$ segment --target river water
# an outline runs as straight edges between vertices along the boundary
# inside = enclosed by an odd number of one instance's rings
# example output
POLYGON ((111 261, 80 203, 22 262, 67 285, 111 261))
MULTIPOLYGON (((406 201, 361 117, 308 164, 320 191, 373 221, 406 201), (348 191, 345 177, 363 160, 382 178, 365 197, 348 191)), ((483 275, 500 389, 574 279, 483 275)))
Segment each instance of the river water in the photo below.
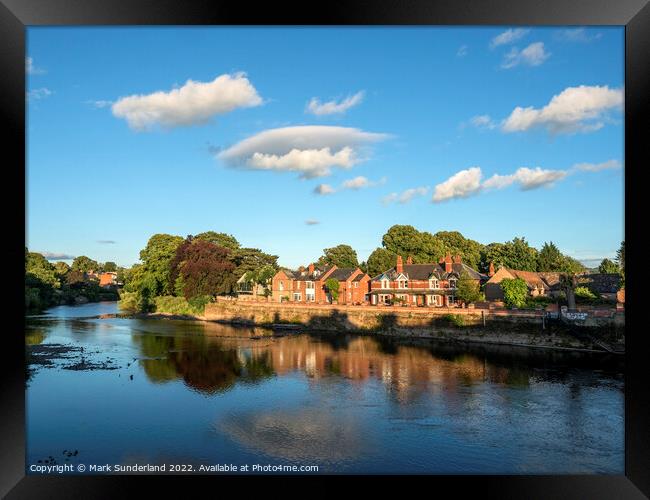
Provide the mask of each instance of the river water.
POLYGON ((509 347, 453 345, 428 341, 400 341, 380 337, 343 334, 295 333, 273 338, 268 330, 233 327, 211 323, 115 317, 116 302, 57 307, 26 321, 27 366, 27 471, 33 464, 127 464, 185 464, 197 471, 200 465, 278 465, 317 466, 320 473, 550 474, 575 473, 624 473, 624 405, 622 360, 616 356, 509 347))

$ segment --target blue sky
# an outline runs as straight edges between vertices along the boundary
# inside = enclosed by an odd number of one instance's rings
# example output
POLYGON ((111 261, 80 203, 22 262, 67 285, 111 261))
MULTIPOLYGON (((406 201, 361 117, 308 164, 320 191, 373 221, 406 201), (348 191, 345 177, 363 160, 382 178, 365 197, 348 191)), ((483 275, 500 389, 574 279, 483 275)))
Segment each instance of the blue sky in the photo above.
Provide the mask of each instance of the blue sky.
POLYGON ((347 242, 364 261, 392 224, 410 224, 425 231, 456 230, 485 244, 524 235, 535 247, 552 239, 562 251, 582 260, 613 256, 624 236, 624 126, 623 122, 624 32, 621 27, 511 28, 366 27, 362 28, 192 28, 62 28, 34 27, 27 30, 27 243, 30 250, 70 256, 83 255, 128 266, 138 261, 138 253, 152 234, 164 232, 183 236, 209 230, 231 233, 243 244, 279 255, 281 265, 296 266, 318 259, 324 248, 347 242))

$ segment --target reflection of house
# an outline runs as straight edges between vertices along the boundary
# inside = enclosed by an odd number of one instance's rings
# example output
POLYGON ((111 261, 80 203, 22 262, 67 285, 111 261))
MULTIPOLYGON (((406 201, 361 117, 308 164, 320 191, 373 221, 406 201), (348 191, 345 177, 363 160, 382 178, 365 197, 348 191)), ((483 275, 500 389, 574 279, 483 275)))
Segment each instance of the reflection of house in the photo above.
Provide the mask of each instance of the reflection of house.
POLYGON ((100 274, 99 275, 99 286, 105 287, 117 285, 117 272, 105 272, 100 274))
POLYGON ((316 268, 314 264, 310 264, 307 270, 292 271, 287 269, 282 269, 276 273, 272 279, 272 297, 273 301, 280 302, 284 299, 292 302, 315 302, 320 303, 327 302, 328 298, 325 289, 325 281, 336 268, 335 266, 327 266, 323 268, 316 268))
POLYGON ((560 273, 550 272, 536 272, 516 270, 504 267, 501 267, 495 274, 493 265, 490 264, 489 280, 485 284, 484 291, 486 300, 503 300, 504 296, 500 284, 505 279, 521 279, 526 283, 530 297, 545 296, 556 296, 560 291, 560 273))
POLYGON ((423 264, 412 264, 410 256, 404 266, 401 256, 397 256, 397 265, 372 279, 370 294, 372 304, 391 304, 397 300, 409 305, 444 306, 456 305, 455 294, 458 281, 464 273, 479 284, 487 277, 463 263, 459 254, 452 258, 449 253, 439 263, 423 264))
MULTIPOLYGON (((617 273, 599 273, 595 274, 586 274, 578 275, 577 284, 578 287, 586 287, 593 293, 601 298, 613 301, 617 301, 617 293, 621 285, 621 275, 617 273)), ((623 301, 619 301, 624 303, 624 293, 623 296, 623 301)))

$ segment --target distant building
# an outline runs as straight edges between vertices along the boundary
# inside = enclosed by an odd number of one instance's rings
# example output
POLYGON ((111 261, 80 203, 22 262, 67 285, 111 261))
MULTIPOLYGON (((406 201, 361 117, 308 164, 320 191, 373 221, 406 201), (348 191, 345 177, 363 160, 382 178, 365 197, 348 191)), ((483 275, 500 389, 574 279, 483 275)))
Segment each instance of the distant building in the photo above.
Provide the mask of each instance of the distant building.
POLYGON ((118 284, 117 276, 117 272, 106 272, 98 274, 99 282, 99 286, 103 287, 114 286, 118 284))
MULTIPOLYGON (((591 274, 582 274, 577 276, 577 286, 587 287, 591 292, 600 297, 607 300, 616 301, 618 299, 617 295, 621 286, 622 278, 620 274, 616 273, 595 273, 591 274)), ((624 291, 622 295, 623 300, 618 300, 620 302, 624 302, 624 291)))
POLYGON ((408 305, 438 307, 456 305, 456 293, 458 281, 465 273, 479 285, 488 278, 462 262, 460 255, 453 257, 448 253, 439 263, 413 264, 410 256, 404 265, 401 256, 397 256, 396 266, 371 279, 370 300, 373 305, 382 304, 391 304, 397 301, 408 305))
POLYGON ((547 296, 555 296, 561 291, 560 284, 560 273, 550 272, 537 272, 516 270, 504 267, 501 267, 495 274, 493 264, 490 264, 489 278, 484 287, 485 298, 489 301, 500 301, 504 299, 503 291, 501 288, 501 282, 505 279, 521 279, 526 283, 530 297, 547 296))
POLYGON ((249 273, 244 273, 237 281, 235 286, 235 290, 239 297, 243 297, 247 296, 252 298, 265 295, 265 292, 269 287, 271 283, 270 280, 266 286, 246 279, 246 275, 249 273))

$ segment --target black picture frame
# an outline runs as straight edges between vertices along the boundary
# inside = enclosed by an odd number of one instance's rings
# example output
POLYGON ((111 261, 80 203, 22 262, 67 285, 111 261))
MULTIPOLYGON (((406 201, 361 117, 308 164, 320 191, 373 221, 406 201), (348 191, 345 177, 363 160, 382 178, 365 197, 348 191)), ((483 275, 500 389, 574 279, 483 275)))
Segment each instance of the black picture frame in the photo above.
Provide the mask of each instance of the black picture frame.
MULTIPOLYGON (((6 263, 5 306, 12 326, 4 331, 5 352, 1 382, 0 495, 11 499, 34 498, 117 498, 129 495, 134 481, 146 482, 150 494, 158 487, 170 494, 172 481, 186 491, 185 477, 136 476, 42 477, 25 475, 25 404, 24 341, 20 333, 24 326, 24 266, 18 262, 23 258, 25 223, 25 27, 40 25, 345 25, 625 25, 625 229, 628 253, 626 267, 626 320, 627 344, 625 386, 625 475, 619 476, 408 476, 408 491, 438 492, 441 486, 457 496, 475 492, 483 497, 510 498, 640 498, 650 495, 650 391, 645 382, 649 335, 642 326, 640 283, 643 275, 639 251, 641 238, 634 225, 635 218, 642 222, 643 193, 642 172, 650 165, 648 149, 644 141, 650 119, 650 6, 647 0, 534 0, 378 1, 360 0, 342 3, 318 3, 311 7, 269 2, 252 5, 237 2, 117 0, 0 0, 0 108, 6 130, 2 141, 5 149, 5 191, 2 200, 6 223, 13 231, 7 235, 3 248, 6 263)), ((190 476, 212 489, 218 481, 236 482, 228 486, 248 488, 254 479, 273 481, 308 493, 305 482, 337 481, 342 476, 320 477, 258 477, 190 476)), ((367 483, 382 487, 395 477, 373 476, 367 483)), ((603 200, 602 210, 607 210, 607 200, 603 200)))

